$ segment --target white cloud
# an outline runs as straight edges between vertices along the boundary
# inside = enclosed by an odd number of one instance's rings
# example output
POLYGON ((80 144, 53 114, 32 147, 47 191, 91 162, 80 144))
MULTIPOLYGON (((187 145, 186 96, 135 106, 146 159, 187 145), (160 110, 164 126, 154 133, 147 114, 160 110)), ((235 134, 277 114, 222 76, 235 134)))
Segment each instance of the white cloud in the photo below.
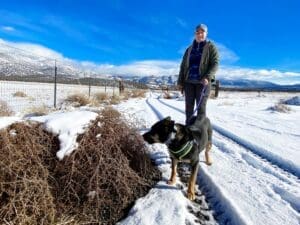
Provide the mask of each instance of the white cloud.
POLYGON ((10 26, 2 26, 1 29, 5 31, 11 32, 15 31, 15 28, 10 26))
POLYGON ((255 69, 247 68, 233 67, 221 66, 218 71, 216 76, 219 78, 232 79, 236 80, 237 79, 243 79, 256 80, 267 81, 283 85, 290 84, 300 83, 300 73, 292 72, 284 72, 277 70, 255 69))
POLYGON ((221 62, 226 64, 230 64, 238 61, 239 59, 239 58, 235 52, 228 48, 224 45, 220 43, 216 43, 219 53, 221 62))
POLYGON ((179 66, 179 61, 156 60, 146 60, 142 61, 137 61, 130 63, 121 65, 103 64, 97 64, 90 62, 83 62, 82 65, 86 67, 92 68, 93 71, 98 72, 104 74, 127 75, 142 76, 155 75, 153 76, 167 75, 171 75, 178 74, 179 66))

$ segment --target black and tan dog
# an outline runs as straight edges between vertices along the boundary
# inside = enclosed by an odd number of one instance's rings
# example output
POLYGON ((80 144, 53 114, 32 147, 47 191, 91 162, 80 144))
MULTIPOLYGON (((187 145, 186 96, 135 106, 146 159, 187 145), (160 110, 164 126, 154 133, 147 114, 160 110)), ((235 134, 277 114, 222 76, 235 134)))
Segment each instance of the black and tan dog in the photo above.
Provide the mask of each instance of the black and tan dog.
POLYGON ((191 175, 189 179, 187 194, 188 199, 193 200, 195 199, 195 186, 197 174, 199 166, 199 153, 205 149, 206 164, 211 165, 212 163, 209 154, 212 144, 212 129, 210 121, 207 117, 197 121, 190 127, 180 124, 174 122, 171 118, 172 117, 168 117, 154 124, 149 131, 144 134, 143 135, 144 140, 150 144, 157 143, 162 143, 166 144, 169 150, 172 161, 172 168, 171 177, 167 184, 172 185, 176 183, 176 177, 177 163, 180 161, 186 161, 191 163, 191 175))

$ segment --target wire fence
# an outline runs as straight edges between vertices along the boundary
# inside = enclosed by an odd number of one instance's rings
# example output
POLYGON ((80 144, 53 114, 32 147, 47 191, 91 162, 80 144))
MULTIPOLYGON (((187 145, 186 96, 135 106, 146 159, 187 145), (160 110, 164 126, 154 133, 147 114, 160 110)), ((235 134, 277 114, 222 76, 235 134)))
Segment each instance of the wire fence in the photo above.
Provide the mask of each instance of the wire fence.
POLYGON ((37 54, 5 44, 0 42, 0 101, 7 103, 10 108, 16 112, 24 111, 28 106, 33 107, 45 106, 50 107, 56 107, 60 105, 67 96, 79 93, 91 97, 97 93, 106 93, 109 95, 118 95, 126 89, 146 88, 145 85, 135 82, 121 80, 120 78, 111 78, 81 67, 72 61, 63 59, 59 60, 37 55, 37 54))

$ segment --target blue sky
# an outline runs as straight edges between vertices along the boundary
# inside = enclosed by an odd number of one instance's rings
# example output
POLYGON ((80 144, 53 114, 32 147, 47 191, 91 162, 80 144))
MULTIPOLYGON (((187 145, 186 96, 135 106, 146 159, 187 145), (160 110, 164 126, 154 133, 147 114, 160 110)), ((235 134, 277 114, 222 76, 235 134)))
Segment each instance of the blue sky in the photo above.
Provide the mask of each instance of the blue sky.
POLYGON ((199 23, 204 23, 208 25, 209 32, 208 37, 216 43, 220 51, 222 74, 237 72, 265 74, 279 74, 279 80, 284 79, 286 74, 290 80, 300 81, 300 28, 300 0, 281 0, 221 1, 212 0, 208 1, 167 0, 137 1, 124 0, 98 1, 87 0, 81 1, 72 0, 50 1, 15 1, 1 1, 0 12, 0 39, 9 43, 26 43, 47 48, 60 54, 64 57, 82 62, 89 62, 102 68, 109 67, 127 68, 129 65, 132 70, 139 65, 151 65, 155 68, 165 69, 172 66, 172 72, 178 69, 178 65, 185 49, 193 39, 194 27, 199 23))

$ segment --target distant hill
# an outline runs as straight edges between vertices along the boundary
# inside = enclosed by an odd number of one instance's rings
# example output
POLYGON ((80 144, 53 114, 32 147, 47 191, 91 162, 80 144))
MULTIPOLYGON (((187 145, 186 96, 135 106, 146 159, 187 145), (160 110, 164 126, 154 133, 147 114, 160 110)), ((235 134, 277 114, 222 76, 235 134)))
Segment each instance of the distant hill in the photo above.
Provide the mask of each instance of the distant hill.
POLYGON ((238 80, 224 79, 220 79, 220 85, 222 88, 233 89, 248 89, 246 90, 256 89, 272 91, 300 91, 300 84, 288 85, 280 85, 265 81, 253 80, 242 79, 238 80))
MULTIPOLYGON (((240 80, 226 79, 219 79, 221 88, 226 89, 230 89, 251 90, 256 90, 277 91, 300 91, 300 84, 290 85, 279 85, 271 82, 255 80, 239 79, 240 80)), ((135 81, 145 84, 149 86, 156 86, 158 87, 162 85, 176 85, 177 83, 178 75, 174 75, 170 76, 153 76, 135 77, 135 81)), ((128 77, 128 79, 132 79, 133 77, 128 77)))

